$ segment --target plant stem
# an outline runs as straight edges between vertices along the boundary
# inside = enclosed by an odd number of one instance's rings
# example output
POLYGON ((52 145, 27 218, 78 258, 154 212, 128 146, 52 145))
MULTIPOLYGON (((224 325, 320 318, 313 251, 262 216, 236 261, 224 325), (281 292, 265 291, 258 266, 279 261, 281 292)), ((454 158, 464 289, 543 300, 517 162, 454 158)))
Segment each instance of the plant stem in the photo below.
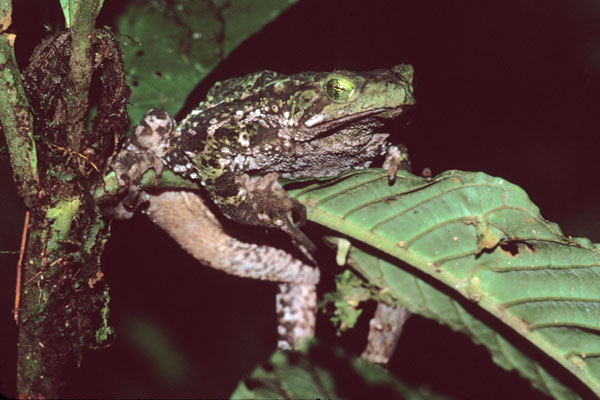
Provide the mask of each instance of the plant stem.
POLYGON ((10 0, 0 0, 0 121, 6 140, 15 183, 19 194, 23 199, 27 207, 32 208, 37 197, 39 180, 38 179, 36 146, 33 137, 33 120, 28 100, 25 94, 21 77, 14 55, 14 47, 15 35, 5 32, 11 23, 12 17, 12 5, 10 0))
POLYGON ((71 45, 70 72, 71 88, 72 92, 67 106, 71 117, 71 124, 68 129, 68 141, 70 149, 76 154, 80 151, 81 141, 83 137, 88 107, 88 92, 93 71, 93 58, 89 52, 92 41, 92 33, 94 29, 96 18, 99 12, 99 6, 100 0, 79 0, 76 13, 73 19, 71 45))

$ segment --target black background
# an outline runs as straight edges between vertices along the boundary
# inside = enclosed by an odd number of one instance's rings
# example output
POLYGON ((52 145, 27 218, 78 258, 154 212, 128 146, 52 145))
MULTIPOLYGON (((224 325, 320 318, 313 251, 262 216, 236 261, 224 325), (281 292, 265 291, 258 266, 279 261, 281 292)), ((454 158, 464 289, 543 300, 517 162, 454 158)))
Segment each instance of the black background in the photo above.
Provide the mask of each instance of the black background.
MULTIPOLYGON (((548 220, 559 223, 566 234, 600 240, 597 206, 599 193, 596 175, 600 170, 597 154, 600 108, 600 3, 594 0, 532 1, 330 1, 302 0, 238 48, 197 89, 188 101, 188 109, 218 80, 267 68, 286 73, 310 70, 368 70, 406 63, 415 65, 417 108, 410 127, 391 126, 396 140, 407 145, 416 173, 427 167, 436 174, 449 169, 480 171, 501 177, 524 188, 548 220)), ((104 273, 111 288, 111 323, 117 330, 117 339, 111 349, 87 353, 81 367, 70 372, 64 396, 103 397, 220 397, 229 396, 239 378, 268 357, 275 345, 274 284, 231 277, 198 264, 142 215, 130 221, 113 223, 113 234, 103 258, 104 273), (165 338, 163 363, 173 362, 173 375, 160 375, 142 347, 144 340, 135 332, 156 330, 165 338)), ((423 385, 457 399, 470 399, 543 398, 524 380, 495 366, 486 350, 437 323, 416 316, 409 321, 391 365, 393 373, 415 385, 423 385)), ((3 285, 0 297, 0 392, 14 395, 14 377, 16 329, 11 314, 16 255, 0 255, 0 281, 3 285)), ((46 2, 25 1, 17 2, 14 18, 18 34, 17 51, 22 66, 44 32, 41 24, 58 25, 61 15, 46 2)), ((0 250, 17 250, 24 210, 14 192, 5 160, 0 171, 0 201, 4 208, 0 220, 0 250)), ((359 352, 364 340, 363 331, 336 338, 325 318, 319 320, 318 334, 359 352)), ((110 24, 123 6, 107 0, 100 24, 110 24)), ((162 337, 146 337, 155 347, 162 337)))

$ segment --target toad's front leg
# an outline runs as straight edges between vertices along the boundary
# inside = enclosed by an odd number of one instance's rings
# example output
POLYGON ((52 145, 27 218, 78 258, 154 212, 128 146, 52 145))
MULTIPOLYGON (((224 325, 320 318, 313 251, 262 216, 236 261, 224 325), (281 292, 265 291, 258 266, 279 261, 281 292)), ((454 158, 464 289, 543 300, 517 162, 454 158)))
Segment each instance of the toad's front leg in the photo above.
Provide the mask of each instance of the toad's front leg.
POLYGON ((306 221, 306 210, 304 206, 288 195, 278 182, 279 173, 269 173, 263 176, 250 176, 246 174, 229 178, 232 182, 222 191, 216 190, 210 195, 222 213, 230 219, 245 224, 278 229, 287 233, 310 259, 310 254, 317 249, 310 239, 299 229, 306 221))

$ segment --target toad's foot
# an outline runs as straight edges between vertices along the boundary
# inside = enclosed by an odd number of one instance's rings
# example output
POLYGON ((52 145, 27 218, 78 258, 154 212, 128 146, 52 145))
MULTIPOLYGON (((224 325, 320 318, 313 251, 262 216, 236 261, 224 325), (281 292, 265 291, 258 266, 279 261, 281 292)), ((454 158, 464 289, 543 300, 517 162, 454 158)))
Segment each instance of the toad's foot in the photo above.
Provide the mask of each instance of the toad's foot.
POLYGON ((236 182, 240 187, 240 196, 243 196, 243 201, 235 207, 222 207, 225 215, 234 220, 251 225, 263 226, 280 229, 292 237, 304 252, 313 253, 317 248, 312 242, 299 228, 306 223, 306 210, 304 206, 288 195, 278 182, 279 173, 269 173, 264 176, 252 177, 245 174, 236 178, 236 182))
POLYGON ((165 111, 158 109, 148 111, 134 131, 131 137, 125 145, 108 164, 108 169, 115 172, 119 186, 118 193, 126 193, 118 204, 114 205, 111 213, 118 219, 127 219, 132 217, 139 204, 147 200, 146 196, 141 195, 140 181, 145 173, 151 169, 155 170, 157 177, 161 177, 164 167, 161 159, 166 154, 171 136, 176 126, 175 120, 165 111))
POLYGON ((398 170, 402 170, 411 171, 410 162, 408 158, 408 154, 405 146, 397 146, 393 145, 387 149, 386 156, 382 166, 383 168, 388 170, 389 183, 391 186, 395 182, 396 174, 398 170))

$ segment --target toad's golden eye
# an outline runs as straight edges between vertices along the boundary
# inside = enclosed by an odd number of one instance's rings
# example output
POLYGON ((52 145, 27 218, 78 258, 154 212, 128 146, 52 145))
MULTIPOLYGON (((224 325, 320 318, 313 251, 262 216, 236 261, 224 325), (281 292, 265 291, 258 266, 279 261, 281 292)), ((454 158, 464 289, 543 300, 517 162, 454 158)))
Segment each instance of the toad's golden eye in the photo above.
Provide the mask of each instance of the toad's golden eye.
POLYGON ((355 88, 354 84, 349 80, 337 78, 333 78, 328 81, 325 86, 325 91, 327 95, 330 99, 334 101, 343 102, 349 100, 354 92, 355 88))

